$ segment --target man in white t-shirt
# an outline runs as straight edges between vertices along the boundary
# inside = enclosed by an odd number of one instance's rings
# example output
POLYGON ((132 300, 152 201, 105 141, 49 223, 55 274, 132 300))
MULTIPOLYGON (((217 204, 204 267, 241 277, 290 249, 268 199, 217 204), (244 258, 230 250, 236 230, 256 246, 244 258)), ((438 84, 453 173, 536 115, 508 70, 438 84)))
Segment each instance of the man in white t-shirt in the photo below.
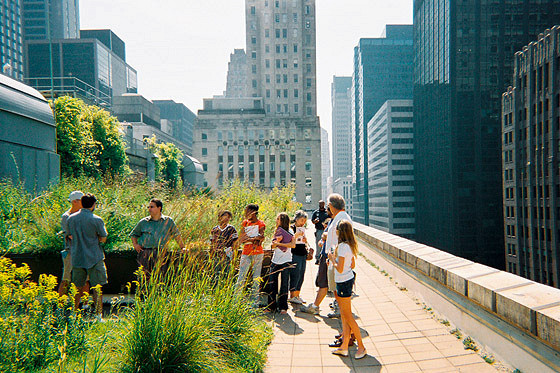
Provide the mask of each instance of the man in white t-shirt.
MULTIPOLYGON (((319 289, 314 303, 300 307, 300 311, 313 314, 319 314, 319 306, 327 294, 330 288, 333 292, 337 289, 334 279, 334 267, 330 264, 327 268, 326 259, 329 252, 333 252, 338 242, 338 237, 336 227, 341 220, 347 220, 353 222, 345 210, 345 202, 343 197, 339 194, 333 193, 328 198, 327 210, 329 210, 332 217, 327 234, 327 237, 322 249, 316 283, 319 289)), ((336 309, 330 316, 337 317, 336 309)))

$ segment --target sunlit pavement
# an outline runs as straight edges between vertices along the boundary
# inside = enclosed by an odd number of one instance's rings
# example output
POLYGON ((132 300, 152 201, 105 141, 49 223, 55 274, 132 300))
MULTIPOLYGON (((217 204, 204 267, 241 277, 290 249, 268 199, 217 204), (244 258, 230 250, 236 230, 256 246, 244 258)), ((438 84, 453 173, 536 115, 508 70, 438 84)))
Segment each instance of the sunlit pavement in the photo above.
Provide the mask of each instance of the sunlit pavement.
MULTIPOLYGON (((341 357, 331 354, 332 349, 328 345, 341 330, 340 319, 330 319, 326 317, 330 311, 329 304, 334 299, 328 297, 322 302, 320 315, 312 315, 297 311, 299 306, 290 309, 287 315, 276 314, 273 320, 275 337, 268 351, 268 361, 265 372, 270 373, 304 372, 309 373, 322 372, 326 373, 343 372, 399 372, 467 372, 480 373, 497 371, 477 354, 470 350, 465 350, 462 341, 450 334, 448 328, 432 318, 430 314, 414 301, 408 292, 402 291, 385 276, 366 262, 363 258, 359 257, 356 264, 358 297, 352 299, 354 313, 361 330, 369 356, 359 360, 353 359, 357 347, 350 348, 350 357, 341 357)), ((317 267, 312 260, 307 262, 307 269, 301 296, 306 302, 314 301, 316 289, 314 285, 317 267)), ((313 228, 308 230, 308 240, 314 243, 313 228)), ((361 246, 360 251, 369 250, 361 246)))

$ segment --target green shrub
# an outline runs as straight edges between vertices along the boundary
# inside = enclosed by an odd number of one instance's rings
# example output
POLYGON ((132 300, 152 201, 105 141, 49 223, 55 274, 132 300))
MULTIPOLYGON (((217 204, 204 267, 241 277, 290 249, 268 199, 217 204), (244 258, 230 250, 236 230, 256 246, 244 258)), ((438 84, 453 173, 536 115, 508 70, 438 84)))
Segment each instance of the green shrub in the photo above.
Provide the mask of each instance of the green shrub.
POLYGON ((61 170, 63 175, 68 177, 87 176, 95 177, 101 175, 112 177, 128 173, 128 160, 125 152, 126 144, 120 131, 120 124, 117 119, 105 110, 96 106, 88 105, 79 99, 68 96, 56 98, 53 105, 57 127, 57 151, 60 156, 61 170))

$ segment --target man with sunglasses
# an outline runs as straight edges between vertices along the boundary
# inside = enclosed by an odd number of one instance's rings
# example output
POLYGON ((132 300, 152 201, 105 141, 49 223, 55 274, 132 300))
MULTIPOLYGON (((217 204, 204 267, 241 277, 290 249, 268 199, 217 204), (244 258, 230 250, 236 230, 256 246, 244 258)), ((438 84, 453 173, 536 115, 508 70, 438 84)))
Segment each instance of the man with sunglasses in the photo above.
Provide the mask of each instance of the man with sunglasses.
MULTIPOLYGON (((179 230, 171 217, 162 214, 163 204, 161 200, 154 198, 149 201, 148 210, 149 216, 140 220, 130 235, 134 249, 138 252, 137 261, 142 267, 147 274, 151 273, 158 260, 158 256, 162 260, 161 255, 165 253, 165 247, 171 239, 175 239, 180 248, 184 250, 184 245, 179 230)), ((167 267, 167 263, 162 262, 162 271, 164 272, 167 267)))

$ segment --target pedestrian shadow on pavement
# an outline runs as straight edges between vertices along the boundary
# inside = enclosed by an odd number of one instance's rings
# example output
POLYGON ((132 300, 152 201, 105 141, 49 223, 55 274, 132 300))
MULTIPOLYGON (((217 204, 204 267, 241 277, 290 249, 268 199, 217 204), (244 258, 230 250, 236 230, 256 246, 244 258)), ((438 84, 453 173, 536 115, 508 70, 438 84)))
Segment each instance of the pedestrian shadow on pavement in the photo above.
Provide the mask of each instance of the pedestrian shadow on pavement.
POLYGON ((288 335, 297 335, 302 334, 304 330, 295 322, 289 314, 281 315, 283 314, 277 314, 274 316, 274 320, 278 328, 288 335))
POLYGON ((349 368, 348 372, 353 373, 357 371, 366 371, 369 373, 377 373, 381 372, 382 366, 381 362, 373 356, 368 354, 364 358, 357 360, 353 358, 356 352, 355 348, 351 348, 349 351, 349 357, 338 356, 341 362, 349 368))

